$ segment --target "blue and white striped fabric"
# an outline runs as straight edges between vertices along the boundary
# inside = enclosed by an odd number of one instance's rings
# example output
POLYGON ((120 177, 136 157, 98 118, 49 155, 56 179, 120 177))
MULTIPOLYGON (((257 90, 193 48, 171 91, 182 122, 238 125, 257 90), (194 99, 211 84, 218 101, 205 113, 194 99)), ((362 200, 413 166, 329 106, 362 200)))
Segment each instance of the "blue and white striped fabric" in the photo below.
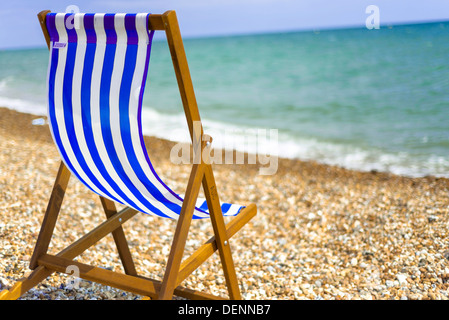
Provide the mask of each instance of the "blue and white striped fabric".
MULTIPOLYGON (((49 13, 46 20, 51 42, 48 75, 48 118, 53 138, 64 162, 71 172, 92 191, 104 197, 131 207, 141 212, 175 219, 179 217, 183 199, 162 182, 152 166, 143 141, 141 118, 142 99, 148 67, 153 31, 148 31, 148 13, 130 14, 83 14, 49 13)), ((194 219, 209 217, 206 200, 202 199, 195 204, 194 219)), ((237 215, 243 207, 224 203, 221 207, 225 216, 237 215)))

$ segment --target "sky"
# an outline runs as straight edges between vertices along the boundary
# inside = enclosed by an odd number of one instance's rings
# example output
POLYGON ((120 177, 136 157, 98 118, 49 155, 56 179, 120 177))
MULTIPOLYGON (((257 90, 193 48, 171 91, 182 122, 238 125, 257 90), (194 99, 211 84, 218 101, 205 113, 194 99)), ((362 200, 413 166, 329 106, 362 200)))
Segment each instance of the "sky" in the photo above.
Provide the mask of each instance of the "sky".
POLYGON ((168 10, 176 10, 183 38, 196 37, 305 30, 315 30, 361 26, 365 28, 365 22, 370 14, 365 11, 370 4, 379 7, 379 16, 380 28, 395 24, 402 24, 449 20, 449 0, 127 0, 99 0, 95 1, 81 0, 3 0, 0 9, 0 49, 30 47, 45 47, 45 42, 36 16, 39 11, 48 9, 54 12, 65 12, 68 6, 77 6, 81 12, 97 13, 108 13, 123 12, 132 13, 141 12, 162 13, 168 10))

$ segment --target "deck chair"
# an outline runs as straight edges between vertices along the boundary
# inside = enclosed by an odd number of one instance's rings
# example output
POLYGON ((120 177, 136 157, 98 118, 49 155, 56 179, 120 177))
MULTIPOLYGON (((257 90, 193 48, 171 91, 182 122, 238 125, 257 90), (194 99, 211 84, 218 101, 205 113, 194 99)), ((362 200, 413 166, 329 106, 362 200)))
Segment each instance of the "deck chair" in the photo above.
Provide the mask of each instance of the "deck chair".
POLYGON ((174 295, 192 299, 225 299, 208 293, 182 287, 180 283, 218 250, 230 299, 242 299, 231 252, 230 238, 255 216, 257 209, 255 203, 244 206, 220 203, 212 167, 206 156, 193 163, 184 198, 173 192, 157 175, 151 163, 143 140, 141 120, 142 99, 148 67, 152 38, 156 29, 165 31, 192 142, 204 151, 208 150, 211 140, 203 132, 175 11, 168 11, 163 14, 74 14, 43 11, 37 14, 50 51, 48 75, 48 117, 52 136, 62 159, 30 263, 31 272, 10 288, 0 293, 0 299, 16 299, 54 272, 68 273, 68 266, 78 266, 80 278, 101 283, 153 299, 172 299, 174 295), (121 225, 139 212, 178 220, 162 281, 138 275, 121 225), (49 254, 48 249, 69 179, 72 174, 93 192, 99 195, 107 220, 57 254, 49 254), (112 271, 78 262, 73 259, 111 232, 124 268, 124 273, 112 271), (192 219, 211 219, 214 236, 206 241, 191 255, 184 259, 183 254, 192 219), (197 199, 202 184, 206 200, 197 199), (225 225, 223 215, 236 216, 225 225), (117 212, 116 203, 125 204, 125 209, 117 212))

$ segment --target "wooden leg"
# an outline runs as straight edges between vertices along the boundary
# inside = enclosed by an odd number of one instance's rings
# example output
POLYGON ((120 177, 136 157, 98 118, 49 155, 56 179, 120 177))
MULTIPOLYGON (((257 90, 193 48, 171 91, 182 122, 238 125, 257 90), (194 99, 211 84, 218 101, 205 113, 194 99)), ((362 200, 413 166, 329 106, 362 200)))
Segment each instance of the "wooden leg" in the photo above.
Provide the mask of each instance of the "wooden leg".
MULTIPOLYGON (((112 234, 115 242, 119 253, 119 256, 121 260, 126 274, 136 276, 137 274, 130 250, 123 230, 122 225, 112 232, 112 234)), ((110 200, 103 197, 100 197, 101 202, 105 212, 107 218, 109 218, 117 213, 116 207, 114 202, 110 200)))
POLYGON ((51 275, 54 271, 48 269, 43 266, 39 266, 29 273, 28 276, 23 278, 19 280, 8 290, 3 290, 0 294, 0 300, 15 300, 17 299, 29 290, 51 275))
POLYGON ((203 181, 204 190, 209 210, 211 220, 220 257, 229 294, 231 300, 240 300, 241 296, 230 247, 229 239, 227 235, 224 220, 221 209, 219 198, 211 165, 210 164, 206 166, 203 181))
POLYGON ((62 161, 61 162, 46 211, 35 247, 30 263, 30 269, 34 270, 38 266, 37 261, 40 255, 46 254, 53 234, 55 225, 57 220, 65 193, 71 173, 62 161))
POLYGON ((204 173, 204 165, 198 164, 194 164, 192 169, 187 188, 176 230, 174 236, 172 245, 167 263, 167 267, 164 276, 161 289, 159 295, 159 299, 164 300, 171 299, 177 283, 177 278, 184 250, 187 237, 195 206, 204 173))

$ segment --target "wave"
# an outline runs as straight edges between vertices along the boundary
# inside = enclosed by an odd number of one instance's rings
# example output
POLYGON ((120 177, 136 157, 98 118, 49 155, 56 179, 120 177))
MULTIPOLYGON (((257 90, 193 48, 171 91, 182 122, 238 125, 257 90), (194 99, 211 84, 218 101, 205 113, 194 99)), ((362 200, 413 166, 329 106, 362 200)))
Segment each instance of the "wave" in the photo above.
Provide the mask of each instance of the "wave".
MULTIPOLYGON (((330 165, 334 165, 354 170, 387 172, 399 175, 413 177, 421 177, 431 175, 438 177, 449 177, 449 159, 444 157, 431 154, 419 157, 405 152, 388 152, 378 149, 318 140, 311 138, 296 137, 279 131, 273 134, 270 129, 250 128, 243 129, 233 124, 206 119, 202 119, 205 133, 213 137, 213 144, 215 148, 270 155, 285 158, 316 162, 330 165)), ((149 108, 143 108, 142 117, 144 134, 163 138, 177 142, 191 142, 184 114, 165 114, 149 108)))
POLYGON ((0 96, 0 106, 1 106, 20 112, 25 113, 42 116, 46 116, 47 112, 47 105, 42 103, 36 102, 20 99, 15 98, 11 98, 0 96))
POLYGON ((419 157, 405 152, 392 153, 372 148, 363 148, 358 146, 338 144, 312 139, 292 139, 288 137, 284 139, 280 138, 280 149, 288 152, 281 152, 281 156, 289 158, 295 158, 303 160, 310 160, 325 164, 339 166, 344 168, 367 172, 370 171, 387 172, 403 176, 414 177, 420 177, 432 175, 438 177, 449 177, 449 159, 435 155, 428 155, 419 157))

